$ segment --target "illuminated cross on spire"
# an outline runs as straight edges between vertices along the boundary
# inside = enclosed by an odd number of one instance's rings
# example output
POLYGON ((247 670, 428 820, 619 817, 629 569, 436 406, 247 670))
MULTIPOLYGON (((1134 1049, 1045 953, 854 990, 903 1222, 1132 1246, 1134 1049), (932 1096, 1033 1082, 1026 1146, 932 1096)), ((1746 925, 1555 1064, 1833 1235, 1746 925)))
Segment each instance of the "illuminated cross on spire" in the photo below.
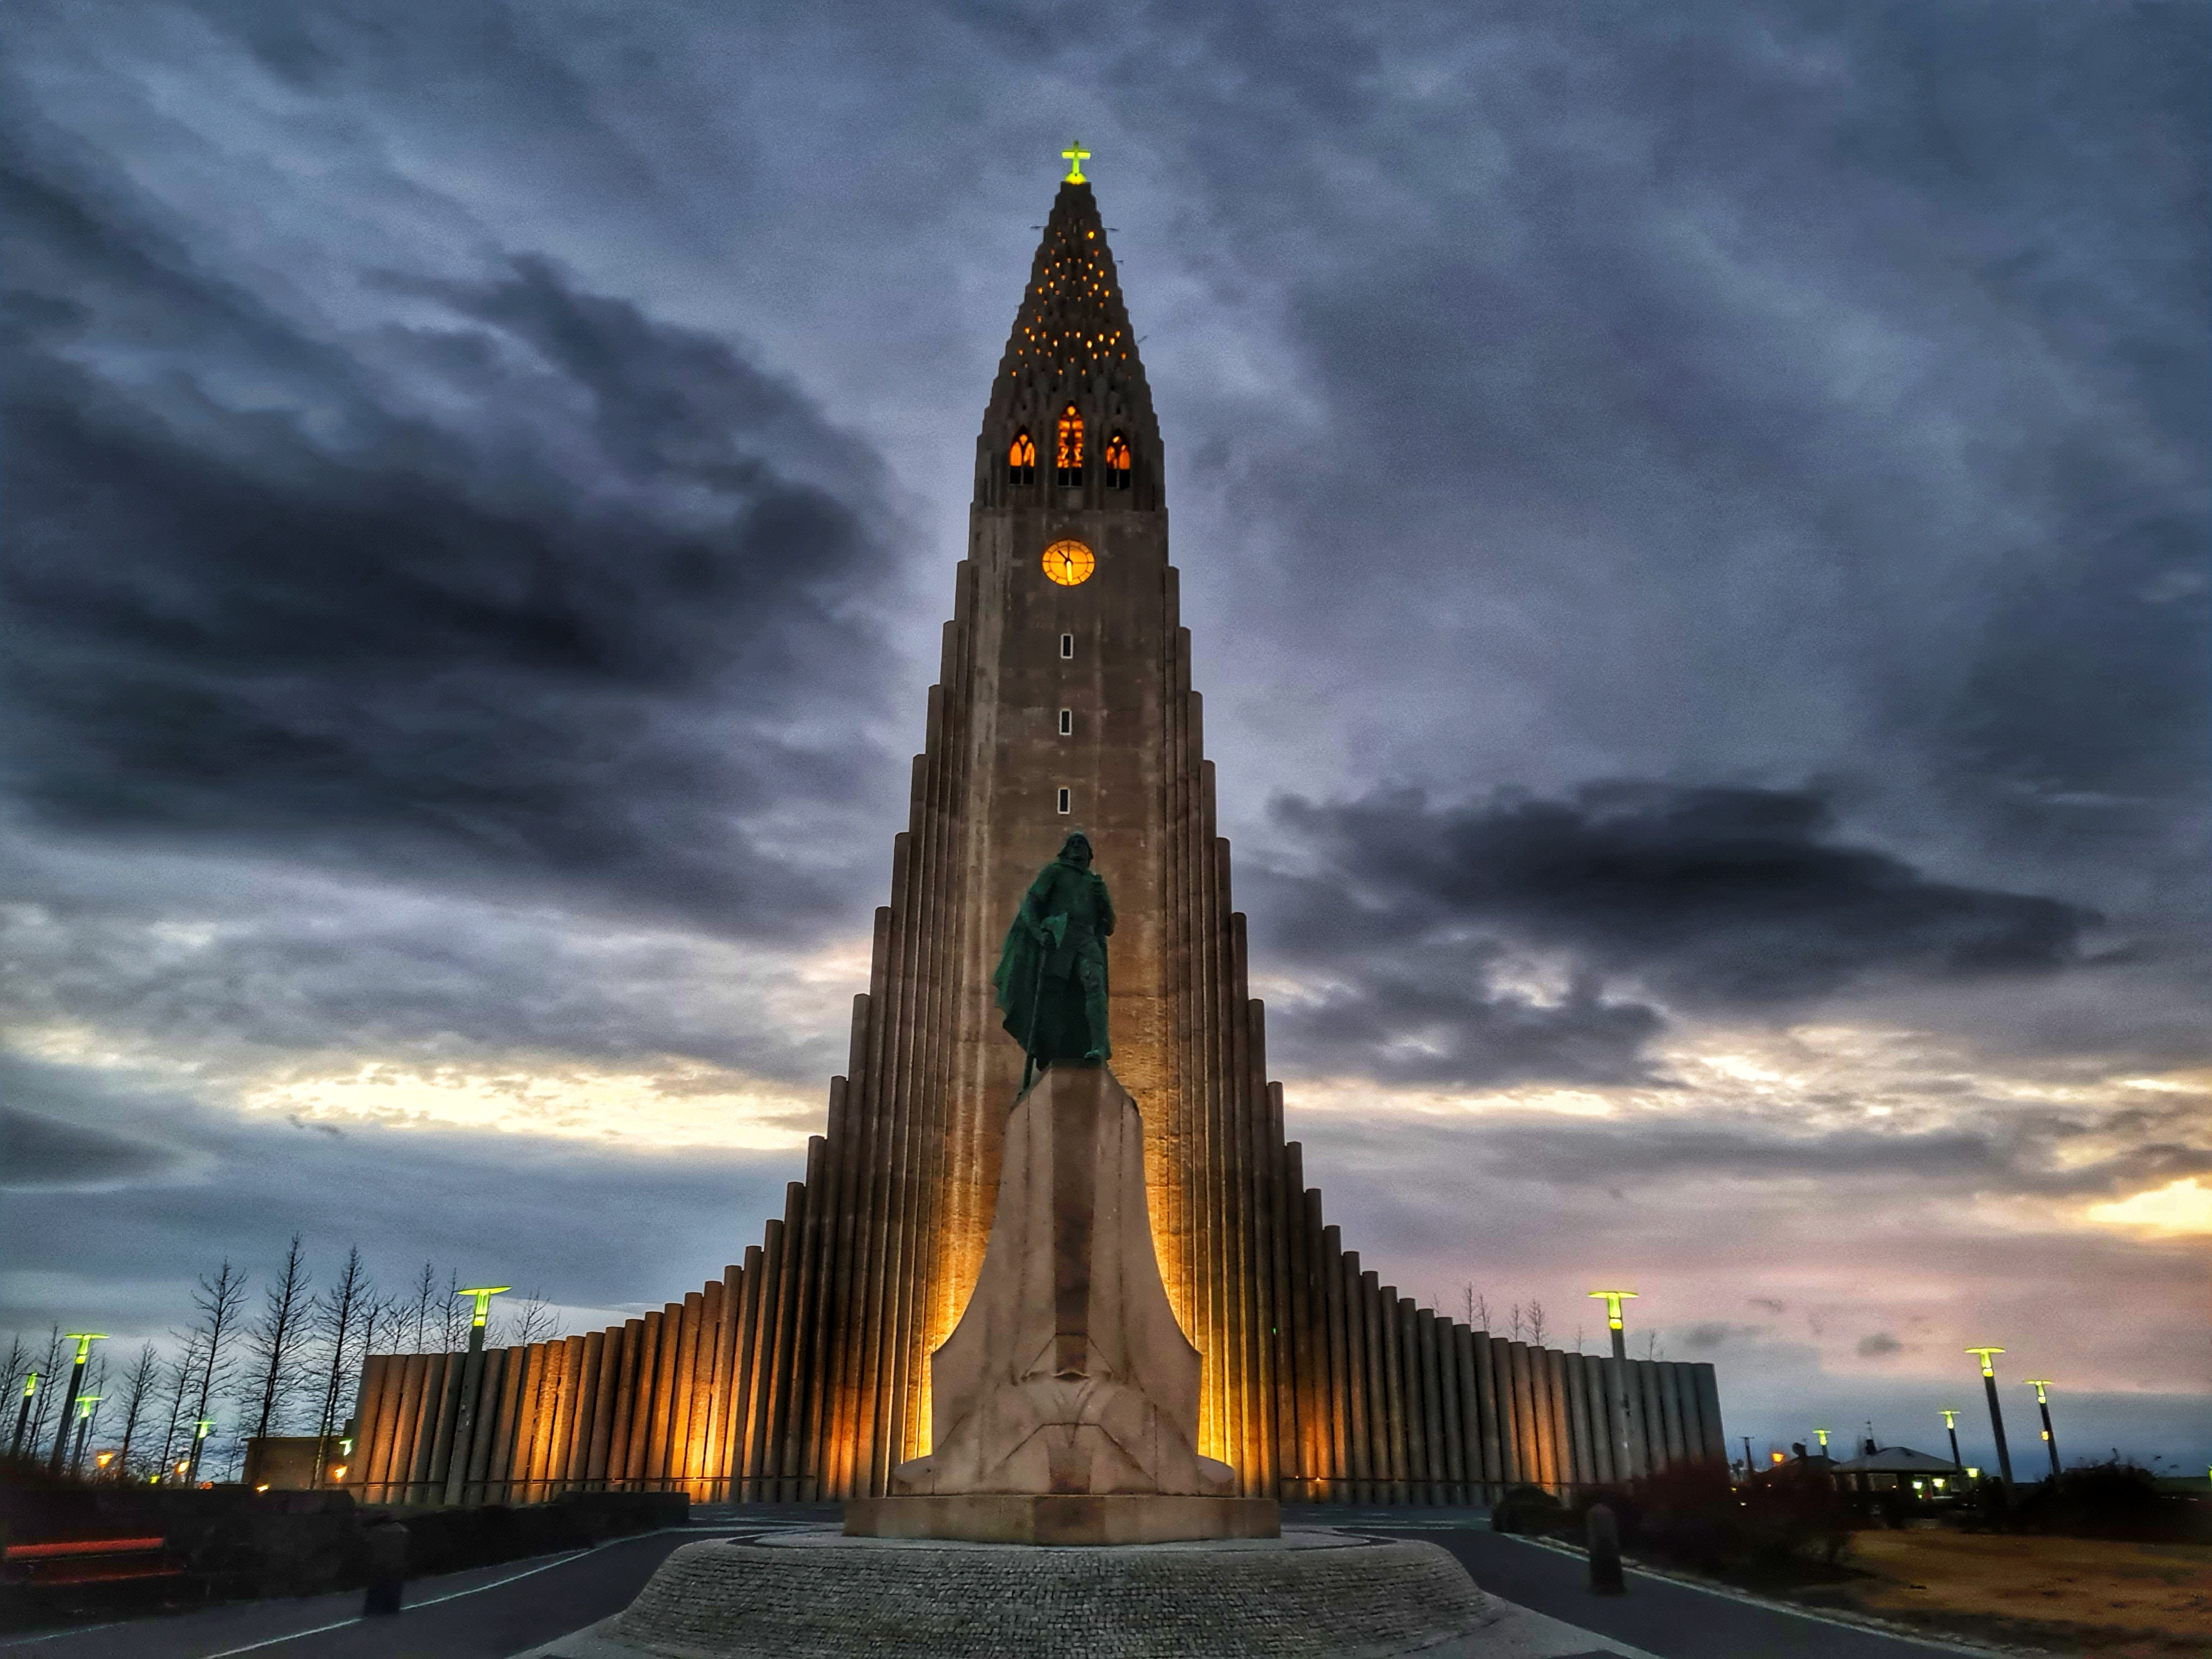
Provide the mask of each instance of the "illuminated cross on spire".
POLYGON ((1079 138, 1072 141, 1070 148, 1060 152, 1063 158, 1071 161, 1071 168, 1063 182, 1075 184, 1087 183, 1081 171, 1081 162, 1091 157, 1092 152, 1081 149, 1079 138))

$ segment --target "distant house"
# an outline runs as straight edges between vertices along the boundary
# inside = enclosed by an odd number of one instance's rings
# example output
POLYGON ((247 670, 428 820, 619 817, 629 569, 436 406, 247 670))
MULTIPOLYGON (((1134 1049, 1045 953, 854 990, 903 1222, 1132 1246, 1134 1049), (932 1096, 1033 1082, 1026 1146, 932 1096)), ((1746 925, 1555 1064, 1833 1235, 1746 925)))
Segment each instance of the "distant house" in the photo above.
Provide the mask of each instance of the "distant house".
POLYGON ((1872 1447, 1853 1458, 1832 1464, 1833 1475, 1860 1491, 1908 1490, 1922 1498, 1949 1497, 1965 1486, 1965 1471, 1949 1461, 1905 1447, 1872 1447))

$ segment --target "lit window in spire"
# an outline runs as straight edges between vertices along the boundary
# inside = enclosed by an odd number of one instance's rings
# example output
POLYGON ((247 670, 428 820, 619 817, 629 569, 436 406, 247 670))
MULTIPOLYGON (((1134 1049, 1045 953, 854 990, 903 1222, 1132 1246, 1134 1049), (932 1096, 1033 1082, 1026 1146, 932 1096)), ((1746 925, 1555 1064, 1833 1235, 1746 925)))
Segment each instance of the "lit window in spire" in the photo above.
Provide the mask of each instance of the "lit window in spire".
POLYGON ((1125 489, 1129 487, 1132 466, 1132 456, 1130 447, 1125 437, 1121 433, 1115 433, 1106 444, 1103 453, 1106 470, 1105 484, 1109 489, 1125 489))
POLYGON ((1083 481, 1085 438, 1082 418, 1075 406, 1071 403, 1064 410, 1058 420, 1056 429, 1056 482, 1062 486, 1079 485, 1083 481))
POLYGON ((1017 433, 1010 447, 1008 456, 1009 483, 1017 487, 1034 483, 1036 455, 1035 443, 1028 433, 1017 433))

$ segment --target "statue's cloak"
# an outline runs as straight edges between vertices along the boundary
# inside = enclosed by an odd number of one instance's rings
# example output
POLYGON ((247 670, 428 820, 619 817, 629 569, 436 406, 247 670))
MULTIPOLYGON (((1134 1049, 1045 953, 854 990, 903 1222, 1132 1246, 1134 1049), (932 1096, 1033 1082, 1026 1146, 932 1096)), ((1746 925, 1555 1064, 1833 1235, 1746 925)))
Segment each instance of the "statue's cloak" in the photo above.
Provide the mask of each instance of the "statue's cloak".
POLYGON ((1105 939, 1115 929, 1114 912, 1105 881, 1064 848, 1061 856, 1042 868, 1026 893, 1006 938, 994 982, 1005 1030, 1040 1062, 1080 1060, 1091 1053, 1110 1054, 1103 1016, 1108 971, 1105 939))

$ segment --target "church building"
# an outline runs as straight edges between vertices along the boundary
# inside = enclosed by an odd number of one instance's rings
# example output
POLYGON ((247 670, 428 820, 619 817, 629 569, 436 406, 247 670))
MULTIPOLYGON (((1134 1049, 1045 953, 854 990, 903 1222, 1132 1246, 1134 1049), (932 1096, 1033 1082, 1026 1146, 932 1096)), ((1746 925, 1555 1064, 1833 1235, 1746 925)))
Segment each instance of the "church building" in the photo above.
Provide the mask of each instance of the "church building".
POLYGON ((1115 898, 1110 1000, 1113 1069, 1142 1109, 1151 1227, 1172 1310, 1203 1358, 1200 1451, 1231 1465, 1245 1495, 1378 1503, 1475 1503, 1523 1481, 1561 1491, 1692 1460, 1726 1462, 1711 1366, 1605 1358, 1499 1340, 1401 1296, 1346 1248, 1285 1132, 1283 1089, 1268 1080, 1263 1008, 1249 995, 1244 917, 1235 911, 1168 532, 1166 456, 1117 270, 1079 151, 1043 230, 976 439, 972 511, 903 830, 893 840, 889 903, 876 913, 870 983, 854 1000, 848 1059, 782 1213, 726 1273, 658 1311, 597 1333, 469 1355, 372 1355, 366 1362, 346 1485, 367 1502, 526 1502, 578 1488, 683 1489, 700 1501, 814 1500, 884 1493, 893 1466, 930 1451, 929 1355, 955 1327, 975 1279, 994 1212, 1000 1126, 1022 1082, 1023 1053, 1000 1029, 991 978, 1006 928, 1030 881, 1073 828, 1087 833, 1115 898))

